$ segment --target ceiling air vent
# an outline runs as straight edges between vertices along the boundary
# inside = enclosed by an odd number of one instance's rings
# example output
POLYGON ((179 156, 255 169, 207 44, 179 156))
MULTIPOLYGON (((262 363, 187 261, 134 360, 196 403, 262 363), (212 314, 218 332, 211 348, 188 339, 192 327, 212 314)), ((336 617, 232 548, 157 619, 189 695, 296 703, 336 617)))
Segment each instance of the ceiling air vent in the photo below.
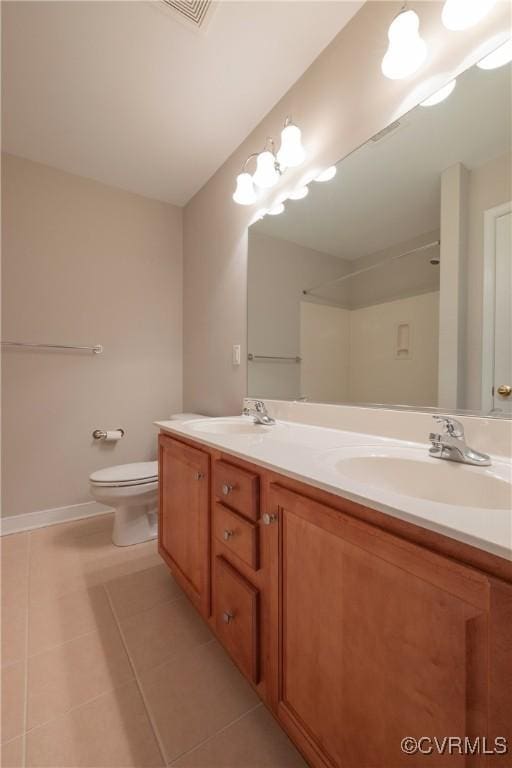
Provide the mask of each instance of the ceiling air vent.
POLYGON ((403 122, 397 120, 389 125, 378 133, 371 137, 370 141, 375 143, 383 139, 393 133, 400 128, 403 124, 403 122))
POLYGON ((213 0, 162 0, 163 4, 175 12, 181 21, 197 30, 204 29, 211 16, 214 6, 213 0))

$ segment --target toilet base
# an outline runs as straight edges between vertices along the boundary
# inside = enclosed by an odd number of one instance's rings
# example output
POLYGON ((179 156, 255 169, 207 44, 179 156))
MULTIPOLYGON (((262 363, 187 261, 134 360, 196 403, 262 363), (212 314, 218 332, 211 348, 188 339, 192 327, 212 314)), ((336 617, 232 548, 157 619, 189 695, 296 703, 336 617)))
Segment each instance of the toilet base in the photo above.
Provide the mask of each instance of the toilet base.
POLYGON ((135 506, 120 506, 115 509, 114 518, 114 524, 112 538, 114 545, 119 546, 128 546, 151 540, 156 538, 158 534, 158 524, 157 511, 156 507, 147 505, 135 506))

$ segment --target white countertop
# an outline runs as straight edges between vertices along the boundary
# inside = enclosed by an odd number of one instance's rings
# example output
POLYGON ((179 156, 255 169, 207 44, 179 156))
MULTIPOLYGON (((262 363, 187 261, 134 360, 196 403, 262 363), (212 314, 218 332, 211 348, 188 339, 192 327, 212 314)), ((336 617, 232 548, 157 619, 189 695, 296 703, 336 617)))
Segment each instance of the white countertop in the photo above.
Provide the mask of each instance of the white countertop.
MULTIPOLYGON (((368 446, 374 446, 376 453, 395 453, 428 463, 443 464, 443 476, 453 479, 453 489, 459 487, 468 473, 486 473, 490 476, 512 482, 512 463, 494 456, 491 467, 472 467, 428 457, 428 442, 421 444, 373 435, 281 421, 274 426, 262 428, 255 434, 225 434, 201 432, 199 422, 158 421, 154 424, 167 433, 185 437, 294 479, 476 547, 507 559, 512 560, 512 508, 484 508, 442 503, 399 493, 372 484, 371 479, 361 481, 340 473, 331 458, 338 455, 335 448, 355 456, 359 447, 368 453, 368 446)), ((235 417, 221 421, 237 423, 251 421, 248 417, 235 417)))

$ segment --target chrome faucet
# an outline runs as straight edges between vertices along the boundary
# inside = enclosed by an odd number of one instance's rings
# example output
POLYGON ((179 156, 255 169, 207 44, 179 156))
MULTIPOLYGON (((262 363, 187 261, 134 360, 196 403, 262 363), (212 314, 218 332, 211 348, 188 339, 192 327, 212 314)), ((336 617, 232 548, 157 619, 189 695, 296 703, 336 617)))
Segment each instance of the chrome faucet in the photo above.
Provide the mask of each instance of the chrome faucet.
POLYGON ((253 405, 253 407, 247 406, 243 410, 243 415, 252 416, 255 424, 270 426, 276 423, 275 419, 268 414, 264 401, 256 400, 253 405))
POLYGON ((489 466, 491 462, 490 458, 487 454, 481 453, 473 449, 466 444, 463 425, 458 421, 450 417, 434 415, 433 417, 436 422, 443 425, 443 431, 440 433, 431 432, 429 436, 432 446, 429 451, 430 456, 441 459, 477 466, 489 466))

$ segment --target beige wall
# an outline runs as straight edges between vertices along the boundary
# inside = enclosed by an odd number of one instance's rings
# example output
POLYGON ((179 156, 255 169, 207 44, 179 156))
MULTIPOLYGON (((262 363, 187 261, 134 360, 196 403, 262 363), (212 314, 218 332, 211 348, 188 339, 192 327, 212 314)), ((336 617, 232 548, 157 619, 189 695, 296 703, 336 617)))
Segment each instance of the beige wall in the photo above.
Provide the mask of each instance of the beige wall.
POLYGON ((11 156, 4 156, 2 169, 3 257, 3 339, 70 344, 104 344, 104 355, 10 350, 3 353, 3 505, 2 515, 12 515, 88 501, 88 476, 92 470, 114 464, 155 458, 156 432, 151 422, 182 408, 182 228, 181 209, 11 156), (113 428, 119 426, 126 429, 126 437, 114 446, 97 443, 90 438, 93 428, 113 428))
POLYGON ((481 409, 481 372, 482 350, 484 227, 484 211, 512 200, 512 155, 508 154, 497 158, 470 172, 467 206, 468 236, 467 270, 466 333, 466 397, 462 407, 474 410, 481 409))
POLYGON ((389 81, 380 74, 380 62, 387 46, 387 30, 394 15, 400 10, 401 2, 367 2, 291 89, 186 207, 184 214, 184 375, 185 407, 214 414, 240 412, 242 399, 246 391, 246 295, 247 227, 257 207, 247 208, 234 204, 231 198, 236 175, 247 155, 262 146, 266 135, 278 136, 286 115, 290 114, 302 128, 309 158, 302 168, 287 172, 281 183, 260 205, 266 206, 309 171, 318 170, 338 160, 402 114, 421 99, 417 86, 429 80, 439 85, 477 60, 476 49, 508 34, 510 19, 510 3, 500 2, 478 26, 457 34, 444 30, 440 21, 442 2, 410 2, 410 6, 420 13, 423 33, 430 43, 430 58, 417 77, 402 81, 389 81), (231 362, 231 344, 242 344, 242 365, 234 368, 231 362))

